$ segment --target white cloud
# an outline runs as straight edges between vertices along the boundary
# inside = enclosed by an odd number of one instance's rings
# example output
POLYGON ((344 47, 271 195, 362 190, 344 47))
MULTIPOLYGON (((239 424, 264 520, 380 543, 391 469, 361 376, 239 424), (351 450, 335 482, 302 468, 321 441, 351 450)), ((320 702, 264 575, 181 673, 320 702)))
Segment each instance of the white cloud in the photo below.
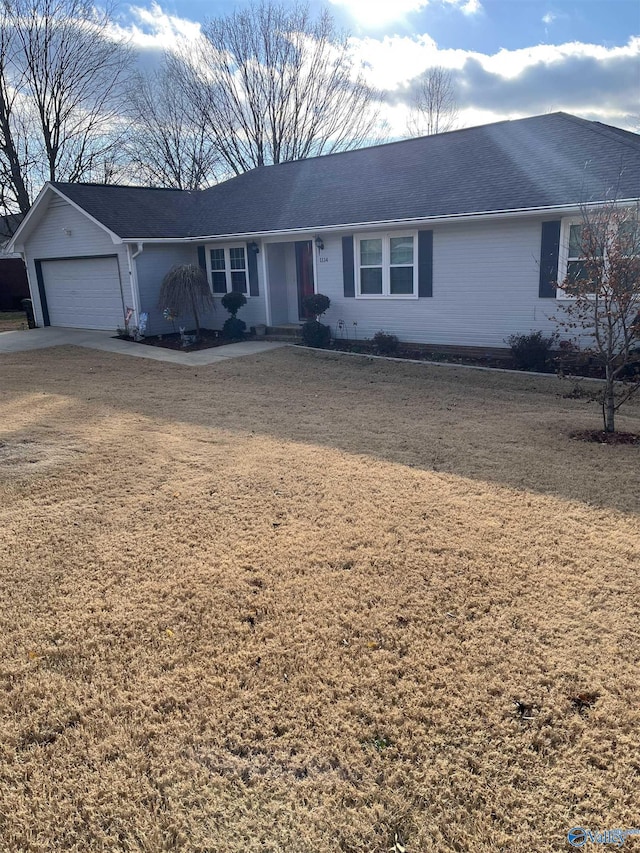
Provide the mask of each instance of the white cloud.
POLYGON ((479 0, 445 0, 446 3, 460 7, 460 11, 464 14, 468 16, 474 15, 480 13, 482 10, 482 6, 479 0))
POLYGON ((430 36, 424 34, 416 37, 387 36, 381 39, 370 38, 353 39, 352 44, 370 84, 386 93, 385 115, 394 134, 402 134, 408 113, 407 103, 417 77, 429 67, 442 66, 451 71, 458 92, 460 125, 466 126, 509 118, 516 118, 552 110, 562 110, 595 117, 606 123, 629 125, 637 97, 637 76, 640 63, 640 37, 631 38, 625 46, 612 47, 574 42, 558 45, 538 45, 517 50, 501 50, 493 54, 449 49, 441 50, 430 36))
POLYGON ((483 10, 480 0, 329 0, 333 4, 343 7, 353 19, 363 26, 376 28, 394 22, 402 21, 408 14, 419 11, 429 5, 438 2, 457 7, 465 16, 474 15, 483 10))
POLYGON ((153 2, 150 7, 133 6, 127 7, 133 22, 126 25, 122 24, 116 28, 118 37, 128 39, 134 47, 144 50, 156 50, 161 51, 175 49, 179 44, 196 40, 201 33, 200 23, 166 13, 157 2, 153 2))
MULTIPOLYGON (((441 49, 428 33, 410 36, 390 35, 350 39, 357 63, 369 83, 384 94, 384 110, 393 134, 399 135, 404 131, 408 111, 407 102, 417 77, 429 67, 442 66, 451 70, 458 92, 460 123, 467 126, 554 110, 565 110, 607 122, 631 127, 633 114, 637 109, 637 82, 640 63, 640 37, 631 37, 626 45, 612 47, 574 42, 557 45, 541 44, 516 50, 502 49, 493 54, 455 49, 441 49)), ((157 2, 148 7, 130 6, 130 21, 120 25, 114 35, 119 38, 128 38, 150 64, 156 65, 160 53, 185 43, 194 43, 201 35, 200 23, 166 13, 157 2)), ((447 3, 468 14, 482 10, 478 0, 400 0, 370 5, 370 0, 334 0, 359 10, 363 17, 391 7, 395 18, 430 3, 447 3)))
POLYGON ((549 25, 554 22, 557 18, 557 15, 551 12, 547 12, 542 18, 542 22, 546 25, 549 25))
POLYGON ((387 0, 329 0, 333 4, 343 7, 353 19, 365 26, 379 27, 405 18, 407 14, 418 11, 428 5, 429 0, 395 0, 391 2, 387 0))

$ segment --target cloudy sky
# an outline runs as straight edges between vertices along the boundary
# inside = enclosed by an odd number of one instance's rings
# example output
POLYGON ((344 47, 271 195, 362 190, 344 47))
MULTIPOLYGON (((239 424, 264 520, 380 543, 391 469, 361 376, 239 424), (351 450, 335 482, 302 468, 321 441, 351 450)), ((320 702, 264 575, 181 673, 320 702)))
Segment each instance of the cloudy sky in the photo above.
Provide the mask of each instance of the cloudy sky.
MULTIPOLYGON (((428 67, 438 65, 451 69, 460 109, 459 124, 463 126, 562 110, 640 132, 640 0, 330 0, 329 7, 337 23, 351 32, 353 49, 371 83, 385 94, 385 112, 393 135, 401 135, 406 124, 407 101, 417 77, 428 67)), ((149 61, 181 39, 194 38, 204 18, 227 14, 242 4, 225 0, 165 0, 160 4, 136 5, 120 8, 120 23, 149 61)))

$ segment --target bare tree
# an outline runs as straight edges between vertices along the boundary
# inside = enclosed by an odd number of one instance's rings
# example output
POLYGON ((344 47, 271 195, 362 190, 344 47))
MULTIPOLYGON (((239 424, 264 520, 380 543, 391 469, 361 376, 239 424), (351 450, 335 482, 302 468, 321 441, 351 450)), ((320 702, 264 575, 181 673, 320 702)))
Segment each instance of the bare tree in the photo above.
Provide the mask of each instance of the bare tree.
POLYGON ((324 10, 315 20, 305 5, 284 6, 268 0, 205 23, 201 42, 173 62, 173 70, 180 81, 197 118, 214 142, 229 172, 239 174, 256 167, 357 147, 370 142, 378 127, 378 116, 375 106, 376 96, 353 66, 347 38, 337 32, 331 16, 324 10))
POLYGON ((138 179, 143 183, 186 190, 199 190, 214 184, 220 167, 217 151, 203 123, 194 120, 194 114, 171 68, 166 68, 145 76, 137 74, 129 96, 131 108, 132 126, 127 150, 131 164, 136 171, 138 179))
POLYGON ((85 0, 1 0, 3 30, 0 91, 0 153, 8 198, 12 197, 24 213, 33 191, 45 180, 81 181, 102 174, 114 151, 120 146, 123 133, 120 99, 131 54, 126 46, 114 40, 109 34, 110 10, 101 10, 85 0))
POLYGON ((3 4, 0 8, 0 205, 3 211, 18 210, 23 213, 27 213, 31 201, 28 182, 29 155, 27 146, 29 135, 27 128, 28 117, 20 102, 23 77, 16 65, 18 46, 14 28, 7 7, 3 4))
POLYGON ((563 247, 567 255, 567 275, 561 286, 568 299, 562 306, 558 321, 562 329, 578 336, 578 348, 602 366, 605 379, 601 396, 604 430, 609 433, 615 432, 615 413, 640 387, 640 221, 638 208, 619 207, 614 201, 597 208, 582 207, 581 221, 570 226, 567 246, 563 247))
POLYGON ((450 71, 440 66, 435 66, 424 72, 419 81, 410 103, 411 112, 407 122, 407 133, 411 136, 420 136, 437 134, 451 130, 455 128, 458 120, 458 109, 452 75, 450 71))

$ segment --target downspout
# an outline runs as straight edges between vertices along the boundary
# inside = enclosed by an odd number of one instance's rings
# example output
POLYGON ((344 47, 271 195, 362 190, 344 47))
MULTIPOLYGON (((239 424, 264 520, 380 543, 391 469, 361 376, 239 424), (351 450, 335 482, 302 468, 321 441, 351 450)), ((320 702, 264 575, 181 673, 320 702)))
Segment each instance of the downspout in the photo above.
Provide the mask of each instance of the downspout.
POLYGON ((137 257, 143 252, 143 243, 138 241, 136 251, 132 253, 132 248, 130 244, 126 244, 128 267, 134 311, 136 312, 136 317, 140 318, 141 304, 137 271, 137 266, 134 262, 137 257))

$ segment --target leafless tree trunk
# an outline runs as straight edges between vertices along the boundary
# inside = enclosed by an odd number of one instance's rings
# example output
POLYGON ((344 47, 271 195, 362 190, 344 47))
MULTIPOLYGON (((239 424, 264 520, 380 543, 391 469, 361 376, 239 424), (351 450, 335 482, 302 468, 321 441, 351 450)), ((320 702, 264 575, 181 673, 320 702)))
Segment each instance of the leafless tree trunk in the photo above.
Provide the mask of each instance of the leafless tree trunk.
POLYGON ((129 48, 111 38, 108 31, 110 20, 109 10, 101 10, 84 0, 0 0, 4 33, 0 89, 0 151, 10 194, 24 213, 31 195, 29 182, 36 188, 46 180, 81 181, 98 175, 122 142, 123 120, 120 110, 122 88, 131 58, 129 48))
POLYGON ((614 200, 597 208, 582 205, 581 222, 571 226, 568 244, 564 249, 569 258, 567 276, 561 285, 567 300, 561 307, 561 313, 557 319, 562 329, 578 336, 578 346, 602 366, 605 379, 601 397, 604 431, 615 432, 615 413, 640 387, 640 217, 638 208, 621 207, 614 200))
POLYGON ((193 112, 183 93, 180 82, 168 67, 148 76, 136 75, 129 97, 131 107, 132 127, 127 152, 137 177, 142 183, 185 190, 197 190, 205 188, 216 182, 217 173, 222 171, 217 152, 203 123, 194 120, 193 112))
POLYGON ((173 61, 172 70, 180 80, 195 116, 212 139, 230 174, 240 174, 253 168, 361 146, 370 141, 379 128, 375 94, 354 69, 347 38, 337 32, 331 16, 325 10, 314 20, 306 5, 287 7, 268 0, 235 12, 227 17, 210 20, 203 27, 203 39, 190 52, 173 61))
POLYGON ((25 127, 23 112, 20 108, 19 99, 22 79, 20 73, 16 73, 15 62, 18 50, 17 39, 6 7, 0 5, 0 204, 3 211, 18 209, 21 213, 26 213, 30 205, 30 195, 27 182, 27 167, 29 163, 27 147, 28 134, 25 127))
POLYGON ((458 108, 452 76, 450 71, 442 67, 437 66, 429 69, 421 76, 416 90, 410 103, 411 110, 407 125, 407 132, 409 136, 420 136, 437 134, 451 130, 455 128, 458 120, 458 108))

